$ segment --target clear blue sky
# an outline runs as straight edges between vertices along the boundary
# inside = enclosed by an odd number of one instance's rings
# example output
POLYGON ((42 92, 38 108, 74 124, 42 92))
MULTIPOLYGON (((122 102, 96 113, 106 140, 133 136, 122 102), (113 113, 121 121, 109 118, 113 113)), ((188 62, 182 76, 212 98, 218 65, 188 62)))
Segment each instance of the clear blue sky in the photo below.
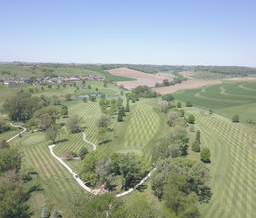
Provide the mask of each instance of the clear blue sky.
POLYGON ((115 0, 93 0, 89 1, 85 0, 0 0, 0 61, 68 62, 87 63, 133 63, 195 65, 199 64, 210 65, 239 65, 256 66, 256 1, 252 0, 178 0, 174 1, 170 0, 115 0))

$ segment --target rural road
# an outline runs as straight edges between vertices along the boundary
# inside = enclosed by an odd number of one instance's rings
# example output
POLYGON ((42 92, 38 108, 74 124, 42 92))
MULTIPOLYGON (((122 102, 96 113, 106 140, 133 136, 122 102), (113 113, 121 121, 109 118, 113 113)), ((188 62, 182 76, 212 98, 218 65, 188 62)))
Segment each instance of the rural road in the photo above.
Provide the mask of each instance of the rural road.
MULTIPOLYGON (((74 172, 63 160, 54 153, 53 148, 57 145, 53 144, 51 145, 48 146, 48 147, 52 156, 62 164, 68 171, 76 181, 83 189, 92 194, 95 195, 99 194, 101 191, 101 189, 92 189, 84 184, 84 180, 83 182, 79 177, 79 175, 74 172)), ((156 169, 157 168, 153 168, 138 184, 133 187, 135 188, 131 188, 127 191, 117 194, 116 197, 121 197, 126 195, 134 191, 148 179, 150 178, 152 174, 156 169)), ((83 133, 83 140, 87 143, 91 145, 92 145, 94 151, 95 151, 97 147, 96 144, 95 144, 91 142, 86 139, 86 135, 87 134, 83 133)))

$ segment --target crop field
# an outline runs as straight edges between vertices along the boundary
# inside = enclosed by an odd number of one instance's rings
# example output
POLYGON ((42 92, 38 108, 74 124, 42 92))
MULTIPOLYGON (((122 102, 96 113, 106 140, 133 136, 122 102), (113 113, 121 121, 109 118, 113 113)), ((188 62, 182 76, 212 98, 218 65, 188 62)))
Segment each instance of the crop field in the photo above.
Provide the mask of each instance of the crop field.
POLYGON ((125 88, 130 89, 134 88, 138 86, 145 86, 154 87, 156 83, 163 83, 161 82, 165 79, 171 80, 173 75, 166 73, 150 74, 139 71, 134 70, 126 68, 116 68, 118 69, 113 69, 108 71, 113 75, 118 76, 122 76, 134 79, 134 81, 120 81, 116 83, 119 85, 123 85, 125 88))
POLYGON ((211 109, 215 112, 227 117, 230 118, 235 114, 238 114, 243 122, 245 122, 248 120, 255 120, 256 110, 255 112, 256 94, 256 82, 225 82, 225 83, 217 85, 202 88, 193 90, 179 92, 175 93, 175 97, 180 100, 184 101, 188 101, 192 102, 196 106, 198 106, 207 109, 211 109))
POLYGON ((212 163, 210 166, 213 196, 209 204, 205 205, 201 208, 203 218, 221 218, 238 217, 236 218, 247 217, 249 218, 254 217, 256 205, 256 197, 255 190, 256 184, 255 180, 256 170, 255 166, 256 162, 255 144, 256 140, 254 136, 248 132, 246 128, 239 124, 234 124, 227 119, 217 115, 210 115, 206 112, 195 110, 191 111, 195 115, 197 122, 197 127, 202 131, 202 146, 206 146, 211 149, 212 157, 212 163))
POLYGON ((196 79, 194 80, 188 80, 181 83, 176 84, 172 86, 168 86, 155 88, 154 89, 157 93, 162 94, 174 93, 181 90, 190 90, 198 88, 207 86, 217 84, 219 84, 223 81, 215 79, 204 79, 206 80, 200 79, 196 79))

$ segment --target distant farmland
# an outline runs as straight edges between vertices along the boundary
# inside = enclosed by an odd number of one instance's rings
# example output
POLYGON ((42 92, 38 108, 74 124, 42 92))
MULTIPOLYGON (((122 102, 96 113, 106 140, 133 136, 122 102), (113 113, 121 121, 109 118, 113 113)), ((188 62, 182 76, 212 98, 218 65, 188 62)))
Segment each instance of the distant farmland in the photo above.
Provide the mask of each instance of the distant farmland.
POLYGON ((158 93, 160 94, 175 93, 176 91, 183 90, 187 90, 194 89, 202 87, 217 84, 219 84, 223 81, 219 80, 188 80, 181 83, 177 84, 176 84, 172 86, 161 87, 153 89, 158 93))
POLYGON ((172 80, 173 76, 171 74, 165 73, 150 74, 139 71, 133 70, 126 68, 117 68, 115 69, 109 70, 110 74, 114 75, 115 76, 121 76, 136 79, 133 81, 120 81, 116 83, 119 85, 123 85, 124 87, 125 88, 130 89, 134 88, 138 86, 142 86, 144 85, 150 87, 154 87, 156 83, 163 83, 161 82, 165 79, 172 80))

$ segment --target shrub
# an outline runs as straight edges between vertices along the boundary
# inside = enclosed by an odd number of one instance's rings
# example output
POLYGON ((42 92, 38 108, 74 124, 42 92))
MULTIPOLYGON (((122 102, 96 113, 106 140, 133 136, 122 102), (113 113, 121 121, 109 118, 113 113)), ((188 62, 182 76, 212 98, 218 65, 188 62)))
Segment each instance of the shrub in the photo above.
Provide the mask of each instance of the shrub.
POLYGON ((186 107, 192 107, 193 106, 191 102, 186 102, 186 107))
POLYGON ((196 140, 192 145, 192 150, 195 152, 200 152, 200 145, 196 140))
POLYGON ((237 123, 239 122, 239 115, 234 115, 232 118, 232 122, 237 123))
POLYGON ((200 155, 201 156, 201 160, 206 163, 210 163, 211 162, 210 159, 211 156, 209 148, 203 147, 205 148, 202 148, 200 155))
POLYGON ((189 124, 194 124, 195 122, 195 117, 191 114, 190 116, 189 114, 188 120, 187 120, 189 124))

